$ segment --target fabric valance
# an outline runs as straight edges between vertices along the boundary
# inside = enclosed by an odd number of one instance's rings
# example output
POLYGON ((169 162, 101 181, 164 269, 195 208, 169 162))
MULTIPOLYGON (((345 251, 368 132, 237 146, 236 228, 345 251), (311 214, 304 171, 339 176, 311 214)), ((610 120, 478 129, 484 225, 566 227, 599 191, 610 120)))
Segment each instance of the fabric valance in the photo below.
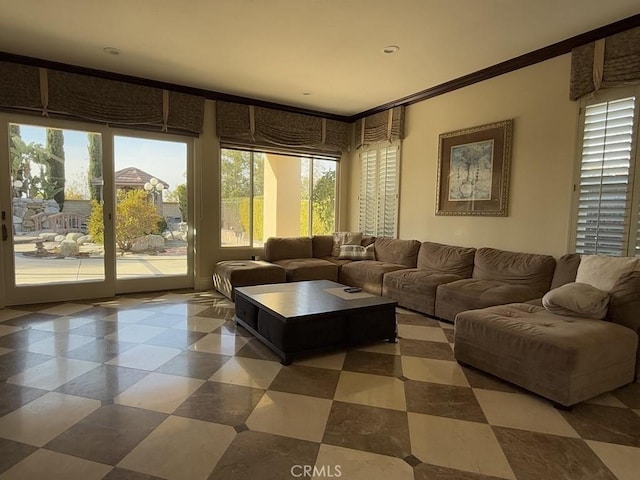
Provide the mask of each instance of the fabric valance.
POLYGON ((386 111, 374 114, 357 120, 355 127, 355 144, 356 148, 385 141, 389 142, 404 138, 404 106, 399 106, 386 111))
POLYGON ((15 64, 8 62, 0 62, 0 108, 89 121, 115 125, 197 135, 201 133, 204 114, 205 98, 136 84, 67 72, 15 64))
POLYGON ((297 113, 283 111, 256 106, 219 101, 216 104, 216 115, 217 133, 221 141, 227 143, 269 148, 276 147, 335 155, 348 149, 348 123, 340 121, 328 119, 297 113))
POLYGON ((40 86, 39 69, 35 67, 0 61, 0 108, 5 109, 21 109, 42 111, 42 104, 40 96, 40 86))
POLYGON ((576 48, 572 52, 572 61, 570 83, 570 100, 576 100, 585 95, 603 88, 615 87, 640 83, 640 26, 576 48))

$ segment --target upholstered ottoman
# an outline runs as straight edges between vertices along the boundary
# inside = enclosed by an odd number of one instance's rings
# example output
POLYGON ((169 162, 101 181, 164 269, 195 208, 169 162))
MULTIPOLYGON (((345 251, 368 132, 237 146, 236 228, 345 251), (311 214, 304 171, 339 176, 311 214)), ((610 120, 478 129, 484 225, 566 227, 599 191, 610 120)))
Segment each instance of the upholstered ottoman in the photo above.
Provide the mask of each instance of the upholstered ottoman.
POLYGON ((215 289, 231 300, 234 300, 234 287, 259 285, 264 284, 283 283, 286 279, 285 270, 279 266, 265 261, 239 260, 232 260, 218 262, 213 275, 213 284, 215 289))
POLYGON ((569 406, 632 382, 634 375, 638 337, 632 329, 608 321, 557 315, 549 312, 543 307, 527 304, 510 304, 459 313, 455 320, 455 357, 461 363, 473 366, 538 394, 564 406, 569 406))

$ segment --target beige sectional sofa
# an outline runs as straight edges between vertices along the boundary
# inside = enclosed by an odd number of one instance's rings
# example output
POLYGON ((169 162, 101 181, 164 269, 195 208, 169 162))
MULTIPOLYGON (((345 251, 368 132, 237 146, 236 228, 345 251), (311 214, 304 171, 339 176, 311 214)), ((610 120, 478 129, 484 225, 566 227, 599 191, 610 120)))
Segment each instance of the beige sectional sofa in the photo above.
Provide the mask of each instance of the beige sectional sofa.
POLYGON ((455 357, 461 363, 473 366, 525 388, 564 406, 569 406, 640 379, 640 350, 638 346, 640 335, 640 270, 623 274, 609 293, 607 313, 605 319, 587 318, 570 312, 554 313, 536 302, 502 305, 458 313, 455 322, 455 357))
POLYGON ((478 249, 446 245, 430 242, 379 237, 373 240, 375 260, 340 260, 335 254, 333 235, 308 237, 272 237, 265 242, 265 260, 285 268, 287 281, 326 279, 361 288, 368 293, 385 296, 397 301, 400 306, 453 322, 457 313, 471 309, 516 302, 524 302, 539 298, 549 289, 553 278, 556 262, 552 256, 512 252, 489 248, 478 249))
POLYGON ((339 259, 332 235, 312 237, 270 238, 265 245, 265 260, 283 269, 285 281, 326 279, 361 288, 367 292, 396 300, 399 305, 455 324, 455 357, 461 363, 474 366, 544 396, 561 405, 569 406, 623 385, 640 377, 640 270, 620 276, 610 292, 606 321, 556 313, 540 301, 557 292, 577 285, 581 256, 571 253, 557 259, 547 255, 513 252, 489 248, 471 248, 381 237, 364 239, 360 248, 373 243, 375 259, 357 260, 339 259))

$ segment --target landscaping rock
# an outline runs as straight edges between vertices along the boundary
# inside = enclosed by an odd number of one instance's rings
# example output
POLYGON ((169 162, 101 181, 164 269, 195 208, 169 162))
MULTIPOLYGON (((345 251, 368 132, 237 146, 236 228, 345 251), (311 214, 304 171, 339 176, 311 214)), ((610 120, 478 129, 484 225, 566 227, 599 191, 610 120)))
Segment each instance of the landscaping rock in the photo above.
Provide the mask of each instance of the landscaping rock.
POLYGON ((158 249, 163 248, 165 243, 165 239, 162 236, 158 235, 148 235, 147 238, 148 243, 148 247, 152 249, 158 249))
POLYGON ((79 248, 77 243, 73 240, 65 240, 60 243, 60 254, 65 257, 77 256, 79 252, 79 248))
POLYGON ((57 235, 54 237, 54 241, 59 242, 61 242, 65 240, 67 238, 63 235, 57 235))
POLYGON ((131 249, 132 252, 141 252, 149 249, 149 242, 147 238, 148 237, 139 237, 134 240, 131 249))
POLYGON ((38 237, 39 238, 46 242, 50 242, 57 241, 56 239, 58 235, 55 233, 40 233, 38 237))
POLYGON ((77 232, 71 232, 66 235, 66 239, 68 240, 77 241, 80 237, 85 236, 81 233, 77 232))
POLYGON ((92 242, 92 236, 90 235, 83 235, 76 240, 76 243, 79 245, 84 245, 84 244, 92 242))

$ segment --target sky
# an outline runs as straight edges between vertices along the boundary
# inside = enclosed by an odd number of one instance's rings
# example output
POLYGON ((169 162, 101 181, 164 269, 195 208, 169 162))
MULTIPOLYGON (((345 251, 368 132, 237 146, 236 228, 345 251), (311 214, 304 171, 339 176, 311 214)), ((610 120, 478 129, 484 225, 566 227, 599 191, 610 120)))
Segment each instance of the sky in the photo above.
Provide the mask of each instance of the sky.
MULTIPOLYGON (((187 147, 185 143, 169 141, 163 141, 121 136, 114 136, 114 170, 117 171, 127 167, 136 167, 168 183, 170 191, 174 190, 176 186, 186 182, 185 176, 187 165, 187 147)), ((84 187, 88 168, 88 141, 87 132, 83 131, 64 129, 65 175, 68 184, 84 187)), ((34 142, 46 146, 46 128, 21 124, 20 129, 22 139, 27 143, 34 142)))

